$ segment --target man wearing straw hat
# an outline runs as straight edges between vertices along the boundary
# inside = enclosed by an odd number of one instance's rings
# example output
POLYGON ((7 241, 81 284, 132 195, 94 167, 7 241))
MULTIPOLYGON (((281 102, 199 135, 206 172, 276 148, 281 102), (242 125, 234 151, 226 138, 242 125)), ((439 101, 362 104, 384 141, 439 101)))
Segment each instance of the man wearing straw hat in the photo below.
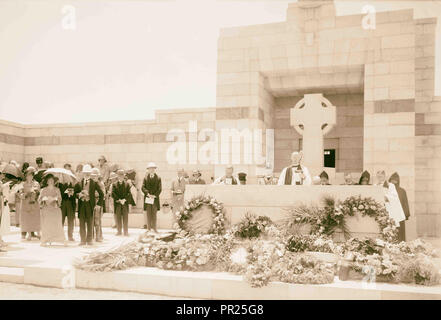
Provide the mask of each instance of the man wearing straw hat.
POLYGON ((75 193, 78 198, 78 215, 80 222, 80 233, 81 241, 80 245, 92 245, 93 233, 93 213, 95 209, 99 209, 104 197, 103 192, 97 183, 90 177, 92 170, 91 165, 85 164, 83 170, 84 178, 80 182, 75 185, 75 193), (96 197, 95 192, 98 192, 98 200, 96 197))
POLYGON ((142 191, 144 194, 144 203, 145 217, 148 230, 152 230, 157 233, 156 219, 157 211, 160 210, 160 204, 159 197, 162 191, 162 185, 161 178, 155 173, 157 167, 154 162, 150 162, 147 167, 147 172, 142 185, 142 191))

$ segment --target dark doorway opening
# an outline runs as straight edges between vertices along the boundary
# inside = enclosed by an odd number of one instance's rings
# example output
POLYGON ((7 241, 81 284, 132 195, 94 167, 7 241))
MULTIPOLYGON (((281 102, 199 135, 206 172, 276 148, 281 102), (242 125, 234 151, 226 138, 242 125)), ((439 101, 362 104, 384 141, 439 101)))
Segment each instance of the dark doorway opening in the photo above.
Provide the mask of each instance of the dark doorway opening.
POLYGON ((335 149, 325 149, 324 152, 324 167, 333 168, 335 168, 335 149))

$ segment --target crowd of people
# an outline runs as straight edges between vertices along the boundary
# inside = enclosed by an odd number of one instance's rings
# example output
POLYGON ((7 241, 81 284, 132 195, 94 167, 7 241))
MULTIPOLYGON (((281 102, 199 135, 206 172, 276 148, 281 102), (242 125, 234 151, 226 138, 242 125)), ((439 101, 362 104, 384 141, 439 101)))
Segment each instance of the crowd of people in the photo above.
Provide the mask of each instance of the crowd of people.
POLYGON ((102 221, 103 212, 114 212, 115 227, 118 235, 128 236, 128 216, 129 206, 136 206, 137 191, 135 183, 135 170, 124 170, 109 166, 105 157, 101 155, 96 166, 90 163, 78 165, 74 173, 71 164, 65 163, 63 170, 55 170, 53 163, 43 161, 42 157, 37 158, 35 167, 25 163, 21 166, 13 159, 9 163, 1 162, 0 167, 0 203, 1 207, 0 236, 8 234, 11 223, 10 218, 10 212, 15 211, 15 225, 20 228, 22 240, 28 240, 39 239, 42 246, 60 243, 67 245, 67 241, 76 241, 74 237, 75 213, 77 212, 79 223, 80 245, 92 245, 93 241, 103 242, 102 221), (64 234, 64 226, 67 221, 67 240, 64 234))
MULTIPOLYGON (((80 245, 92 245, 94 241, 103 242, 102 217, 104 212, 114 213, 114 226, 117 230, 116 235, 128 236, 128 215, 131 207, 137 205, 136 170, 122 170, 115 165, 109 166, 105 157, 101 155, 96 166, 92 163, 79 164, 73 172, 71 164, 66 163, 62 171, 54 169, 53 163, 43 161, 42 157, 36 158, 36 167, 25 163, 21 166, 15 161, 0 163, 0 202, 1 208, 0 237, 10 232, 10 212, 15 210, 15 225, 21 229, 21 236, 23 240, 39 239, 43 247, 55 243, 62 243, 66 245, 68 241, 75 241, 73 233, 74 229, 76 211, 79 221, 80 245), (67 241, 64 233, 64 226, 67 221, 67 241)), ((302 152, 293 152, 291 156, 291 165, 283 169, 279 177, 269 174, 259 177, 258 184, 269 185, 330 185, 328 174, 324 171, 318 176, 311 177, 308 168, 302 164, 302 152)), ((401 240, 405 239, 404 221, 409 218, 409 207, 406 193, 399 183, 399 175, 395 172, 387 181, 385 171, 378 171, 374 185, 381 185, 385 191, 386 207, 399 226, 401 240)), ((161 177, 156 173, 157 166, 150 161, 141 185, 141 190, 143 194, 144 224, 143 228, 151 232, 157 232, 157 212, 161 209, 160 200, 162 189, 161 177)), ((199 170, 193 170, 191 178, 183 168, 178 168, 176 179, 171 182, 171 202, 162 204, 174 212, 184 206, 184 195, 187 184, 206 184, 199 170)), ((227 166, 224 175, 215 179, 211 177, 210 184, 231 185, 246 184, 246 173, 242 172, 235 174, 233 166, 227 166)), ((365 170, 356 184, 350 173, 346 174, 344 185, 371 185, 370 174, 365 170)))

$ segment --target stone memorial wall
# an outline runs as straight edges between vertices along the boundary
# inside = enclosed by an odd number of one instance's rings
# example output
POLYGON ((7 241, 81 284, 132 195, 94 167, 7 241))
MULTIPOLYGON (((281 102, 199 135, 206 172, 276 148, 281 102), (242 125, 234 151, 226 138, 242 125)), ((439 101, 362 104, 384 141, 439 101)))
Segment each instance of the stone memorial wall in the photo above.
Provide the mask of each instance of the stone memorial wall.
MULTIPOLYGON (((174 140, 167 141, 167 133, 174 129, 183 129, 186 133, 186 143, 196 142, 197 136, 189 131, 189 121, 197 120, 198 134, 203 128, 218 131, 225 128, 261 130, 265 136, 258 145, 266 155, 266 129, 274 130, 274 171, 277 175, 289 161, 289 153, 303 148, 303 137, 290 125, 299 119, 290 119, 290 111, 305 94, 322 94, 337 110, 335 127, 323 136, 324 148, 336 149, 336 174, 368 170, 374 177, 376 170, 385 170, 388 176, 397 170, 409 198, 411 218, 406 229, 410 236, 441 237, 441 98, 434 96, 436 18, 417 19, 411 10, 376 12, 376 28, 362 28, 363 15, 337 16, 333 1, 301 1, 288 5, 286 22, 221 29, 218 44, 217 92, 215 108, 156 111, 155 119, 101 123, 24 125, 0 121, 0 150, 2 159, 33 162, 39 155, 59 166, 69 161, 74 167, 79 163, 96 162, 100 155, 106 156, 110 163, 119 163, 125 169, 133 168, 137 171, 139 187, 148 161, 155 161, 163 181, 163 200, 170 198, 169 187, 178 167, 184 167, 189 173, 193 169, 200 169, 204 180, 211 183, 211 177, 223 174, 225 164, 199 163, 188 158, 186 164, 170 163, 166 155, 174 140)), ((248 184, 256 183, 256 175, 262 171, 260 164, 240 162, 234 170, 248 173, 248 184)), ((250 150, 240 149, 241 158, 249 154, 250 150)), ((198 151, 207 140, 203 139, 195 146, 198 151)), ((228 155, 228 151, 220 150, 218 156, 228 155)), ((142 206, 141 194, 138 198, 138 207, 142 206)))

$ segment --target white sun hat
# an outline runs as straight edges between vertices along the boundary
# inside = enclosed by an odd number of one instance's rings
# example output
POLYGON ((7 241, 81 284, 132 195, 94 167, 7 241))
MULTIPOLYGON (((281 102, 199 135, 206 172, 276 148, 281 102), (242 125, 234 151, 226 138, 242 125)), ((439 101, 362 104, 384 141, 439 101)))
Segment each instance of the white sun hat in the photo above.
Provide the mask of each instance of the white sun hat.
POLYGON ((85 173, 91 173, 92 171, 92 169, 90 165, 87 164, 83 166, 83 168, 82 172, 85 173))
POLYGON ((147 169, 152 168, 157 168, 156 164, 154 162, 150 162, 149 164, 148 162, 147 169))

